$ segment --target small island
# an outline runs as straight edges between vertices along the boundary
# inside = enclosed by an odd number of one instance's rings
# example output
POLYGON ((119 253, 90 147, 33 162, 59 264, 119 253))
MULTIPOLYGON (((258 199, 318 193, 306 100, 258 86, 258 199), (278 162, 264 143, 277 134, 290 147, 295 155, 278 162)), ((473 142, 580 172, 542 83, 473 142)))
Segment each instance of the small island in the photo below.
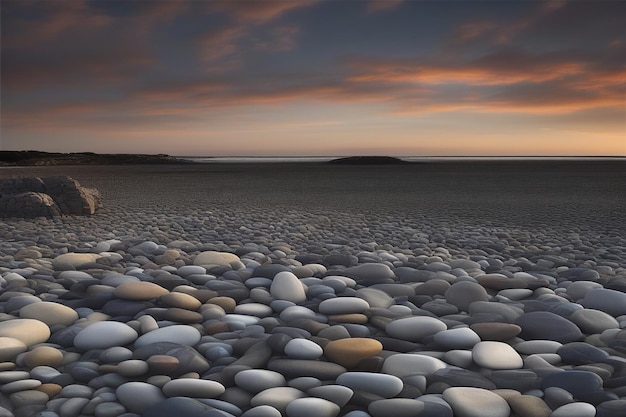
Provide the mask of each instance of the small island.
POLYGON ((0 166, 45 166, 68 165, 117 165, 140 164, 191 164, 194 162, 163 154, 99 154, 91 152, 67 153, 46 152, 38 151, 0 151, 0 166))
POLYGON ((396 157, 386 156, 351 156, 331 160, 328 162, 332 164, 343 165, 396 165, 409 164, 410 162, 401 159, 396 157))

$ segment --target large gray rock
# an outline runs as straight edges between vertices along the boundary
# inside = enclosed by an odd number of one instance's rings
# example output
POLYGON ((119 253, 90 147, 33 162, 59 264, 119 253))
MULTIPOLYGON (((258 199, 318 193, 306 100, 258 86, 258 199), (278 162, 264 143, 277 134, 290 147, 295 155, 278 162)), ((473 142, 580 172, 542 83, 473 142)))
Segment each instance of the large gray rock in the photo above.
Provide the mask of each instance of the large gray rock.
POLYGON ((63 215, 93 215, 101 204, 98 190, 82 187, 75 179, 65 176, 56 176, 41 178, 36 177, 28 178, 8 178, 0 180, 0 218, 13 217, 31 218, 40 217, 53 217, 63 215))

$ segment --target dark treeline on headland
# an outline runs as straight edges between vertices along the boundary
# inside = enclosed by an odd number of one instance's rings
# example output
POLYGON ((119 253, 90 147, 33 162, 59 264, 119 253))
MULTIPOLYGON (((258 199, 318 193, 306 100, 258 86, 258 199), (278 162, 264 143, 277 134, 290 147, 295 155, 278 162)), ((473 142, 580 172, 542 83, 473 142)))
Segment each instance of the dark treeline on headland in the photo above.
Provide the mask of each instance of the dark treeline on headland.
POLYGON ((0 151, 0 166, 44 166, 67 165, 113 165, 136 164, 185 164, 194 163, 187 160, 177 158, 164 154, 156 154, 152 155, 144 154, 98 154, 90 152, 70 153, 54 153, 38 151, 0 151))
POLYGON ((351 157, 337 158, 328 162, 332 164, 343 165, 396 165, 407 164, 412 163, 396 157, 386 156, 349 156, 351 157))

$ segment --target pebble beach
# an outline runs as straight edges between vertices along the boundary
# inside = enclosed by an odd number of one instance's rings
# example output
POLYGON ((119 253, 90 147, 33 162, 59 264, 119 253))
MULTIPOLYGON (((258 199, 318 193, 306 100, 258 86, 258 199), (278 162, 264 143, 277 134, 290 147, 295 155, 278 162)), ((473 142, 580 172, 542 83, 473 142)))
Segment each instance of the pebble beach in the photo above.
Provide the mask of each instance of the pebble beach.
POLYGON ((104 207, 93 216, 0 220, 0 417, 138 417, 194 416, 222 417, 626 417, 626 165, 625 161, 543 161, 439 162, 393 166, 334 166, 322 163, 215 163, 184 165, 33 167, 0 167, 0 177, 66 175, 100 191, 104 207))

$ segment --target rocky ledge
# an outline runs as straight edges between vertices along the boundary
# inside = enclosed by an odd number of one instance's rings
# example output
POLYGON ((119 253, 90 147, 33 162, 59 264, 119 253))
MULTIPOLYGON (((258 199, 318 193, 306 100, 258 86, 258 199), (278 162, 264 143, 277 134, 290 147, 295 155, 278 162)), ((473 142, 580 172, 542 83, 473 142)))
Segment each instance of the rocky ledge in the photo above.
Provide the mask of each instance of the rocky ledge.
POLYGON ((76 153, 52 153, 36 151, 0 151, 0 166, 43 166, 66 165, 112 165, 135 164, 187 164, 192 162, 163 154, 148 155, 146 154, 98 154, 90 152, 76 153))
POLYGON ((9 178, 0 180, 0 218, 17 217, 25 218, 48 217, 54 217, 64 215, 93 215, 100 206, 100 195, 97 190, 83 187, 75 179, 65 176, 41 178, 37 177, 17 178, 9 178))

